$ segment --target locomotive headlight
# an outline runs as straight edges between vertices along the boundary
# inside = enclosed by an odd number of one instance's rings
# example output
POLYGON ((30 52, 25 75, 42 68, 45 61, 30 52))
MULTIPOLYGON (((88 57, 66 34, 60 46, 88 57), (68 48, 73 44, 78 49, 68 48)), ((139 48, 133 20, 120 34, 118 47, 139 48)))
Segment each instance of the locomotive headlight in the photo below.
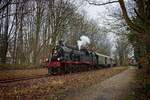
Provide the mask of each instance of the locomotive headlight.
POLYGON ((57 58, 58 61, 60 61, 60 58, 57 58))
POLYGON ((57 53, 57 50, 55 50, 54 53, 57 53))

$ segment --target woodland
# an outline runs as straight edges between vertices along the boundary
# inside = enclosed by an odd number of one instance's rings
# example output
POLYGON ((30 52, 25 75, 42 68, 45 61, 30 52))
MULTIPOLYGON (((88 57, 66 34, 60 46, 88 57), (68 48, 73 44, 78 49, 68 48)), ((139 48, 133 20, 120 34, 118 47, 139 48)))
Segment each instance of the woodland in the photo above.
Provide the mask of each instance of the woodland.
POLYGON ((76 45, 76 41, 79 40, 81 35, 87 35, 91 39, 91 43, 89 46, 89 48, 95 51, 99 52, 110 56, 112 52, 116 63, 122 65, 126 65, 128 60, 128 55, 133 54, 133 57, 139 65, 146 64, 150 63, 150 4, 150 0, 112 0, 104 1, 80 0, 77 2, 74 0, 0 0, 0 63, 5 64, 5 63, 14 64, 30 64, 37 65, 45 59, 46 59, 52 49, 59 40, 64 40, 66 44, 72 45, 76 45), (86 16, 86 12, 80 12, 81 7, 86 3, 91 5, 100 6, 104 6, 106 5, 111 7, 112 4, 118 4, 119 6, 110 11, 110 16, 114 19, 109 23, 110 19, 107 23, 111 28, 108 29, 106 26, 101 26, 94 20, 90 19, 86 16), (117 36, 115 47, 115 51, 111 52, 112 45, 108 37, 108 32, 114 32, 117 36))

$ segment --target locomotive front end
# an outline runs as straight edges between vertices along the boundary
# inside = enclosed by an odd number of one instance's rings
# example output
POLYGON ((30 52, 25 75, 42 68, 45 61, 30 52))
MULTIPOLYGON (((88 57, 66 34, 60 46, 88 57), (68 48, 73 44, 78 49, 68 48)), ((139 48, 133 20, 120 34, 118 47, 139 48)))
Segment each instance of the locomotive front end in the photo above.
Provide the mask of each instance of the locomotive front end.
POLYGON ((60 47, 55 47, 52 52, 52 56, 49 63, 48 64, 48 68, 55 67, 60 67, 61 65, 61 58, 63 51, 62 53, 63 49, 60 47))

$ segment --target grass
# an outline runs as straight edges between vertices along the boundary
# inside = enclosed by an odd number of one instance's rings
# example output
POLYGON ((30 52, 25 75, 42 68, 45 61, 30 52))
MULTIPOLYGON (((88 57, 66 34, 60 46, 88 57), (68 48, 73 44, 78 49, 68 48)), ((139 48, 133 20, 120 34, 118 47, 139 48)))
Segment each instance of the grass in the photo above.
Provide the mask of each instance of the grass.
POLYGON ((0 70, 8 70, 21 69, 29 69, 42 68, 42 66, 38 66, 26 64, 22 65, 24 64, 0 64, 0 70))
POLYGON ((24 69, 18 70, 0 70, 0 79, 6 79, 15 78, 26 77, 38 75, 43 75, 47 74, 47 69, 45 68, 41 68, 43 69, 26 69, 22 70, 24 69))

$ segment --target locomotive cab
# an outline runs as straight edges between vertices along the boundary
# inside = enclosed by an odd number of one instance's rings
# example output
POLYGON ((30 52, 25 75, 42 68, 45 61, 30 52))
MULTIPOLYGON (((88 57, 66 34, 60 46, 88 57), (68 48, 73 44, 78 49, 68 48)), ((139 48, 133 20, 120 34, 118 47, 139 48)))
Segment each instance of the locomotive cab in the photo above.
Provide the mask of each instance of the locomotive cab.
POLYGON ((51 62, 52 61, 58 61, 63 60, 61 59, 64 53, 63 49, 61 47, 57 47, 57 46, 53 49, 52 54, 51 62))
POLYGON ((64 56, 64 51, 63 47, 64 45, 62 41, 59 41, 57 45, 53 48, 52 52, 52 56, 50 61, 59 61, 63 60, 64 56))

